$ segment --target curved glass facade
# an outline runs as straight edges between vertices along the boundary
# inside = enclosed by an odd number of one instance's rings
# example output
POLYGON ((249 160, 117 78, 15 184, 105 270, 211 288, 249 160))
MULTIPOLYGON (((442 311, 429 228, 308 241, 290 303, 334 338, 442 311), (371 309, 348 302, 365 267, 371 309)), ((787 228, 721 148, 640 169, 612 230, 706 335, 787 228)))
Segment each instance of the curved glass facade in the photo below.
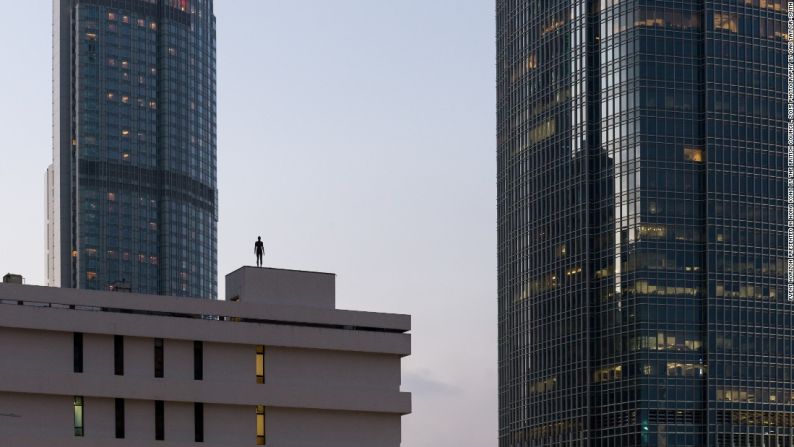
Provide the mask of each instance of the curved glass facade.
POLYGON ((497 0, 499 315, 500 446, 794 446, 794 305, 786 300, 786 148, 786 5, 778 0, 685 1, 675 0, 528 1, 497 0))
POLYGON ((56 162, 60 188, 56 237, 60 237, 60 274, 53 285, 91 289, 106 289, 124 281, 134 292, 209 298, 217 297, 217 242, 215 24, 212 0, 58 0, 60 29, 56 34, 56 82, 61 93, 56 98, 56 162))

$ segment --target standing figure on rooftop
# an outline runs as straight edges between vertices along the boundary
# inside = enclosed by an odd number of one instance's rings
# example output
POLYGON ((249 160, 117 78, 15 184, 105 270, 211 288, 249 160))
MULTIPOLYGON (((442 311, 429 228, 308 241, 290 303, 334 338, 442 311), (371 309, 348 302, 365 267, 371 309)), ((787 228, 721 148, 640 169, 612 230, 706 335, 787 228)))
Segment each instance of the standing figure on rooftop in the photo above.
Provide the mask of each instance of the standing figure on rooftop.
POLYGON ((257 241, 255 243, 255 252, 257 260, 257 267, 262 267, 263 258, 264 252, 264 245, 262 241, 261 240, 261 236, 259 236, 257 241))

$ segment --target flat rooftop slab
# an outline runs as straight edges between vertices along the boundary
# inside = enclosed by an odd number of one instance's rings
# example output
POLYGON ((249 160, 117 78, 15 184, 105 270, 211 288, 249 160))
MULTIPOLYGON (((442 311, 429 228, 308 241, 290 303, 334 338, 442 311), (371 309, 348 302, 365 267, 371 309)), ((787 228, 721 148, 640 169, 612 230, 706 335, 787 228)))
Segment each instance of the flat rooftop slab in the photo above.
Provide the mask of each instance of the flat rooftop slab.
POLYGON ((243 267, 227 276, 227 296, 240 298, 235 301, 226 301, 106 291, 96 291, 0 283, 0 305, 15 305, 70 310, 86 310, 110 313, 144 314, 190 318, 255 323, 281 323, 307 326, 402 333, 411 331, 411 320, 409 315, 343 310, 335 309, 335 274, 290 270, 243 267))
POLYGON ((226 276, 226 301, 234 301, 293 306, 302 306, 329 309, 335 309, 335 275, 330 273, 315 272, 257 267, 242 267, 226 276))

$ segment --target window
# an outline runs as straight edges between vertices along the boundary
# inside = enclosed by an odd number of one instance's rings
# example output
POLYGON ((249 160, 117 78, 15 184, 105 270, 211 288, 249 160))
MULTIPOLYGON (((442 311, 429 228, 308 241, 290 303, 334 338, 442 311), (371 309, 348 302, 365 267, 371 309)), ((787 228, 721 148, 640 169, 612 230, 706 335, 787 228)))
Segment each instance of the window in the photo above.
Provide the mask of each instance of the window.
POLYGON ((124 399, 117 398, 115 401, 115 436, 117 439, 121 439, 125 438, 125 403, 124 399))
POLYGON ((261 405, 256 407, 256 429, 257 433, 256 440, 256 445, 266 445, 265 424, 265 407, 261 405))
POLYGON ((736 14, 732 14, 725 12, 715 12, 713 21, 715 30, 720 31, 718 30, 726 31, 734 33, 738 33, 738 17, 736 14))
POLYGON ((75 373, 83 373, 83 333, 74 333, 73 338, 73 362, 74 364, 73 368, 75 373))
POLYGON ((536 143, 551 137, 556 134, 556 119, 551 119, 537 126, 530 131, 529 136, 531 142, 536 143))
POLYGON ((256 347, 256 380, 258 384, 265 384, 264 375, 264 346, 260 345, 256 347))
POLYGON ((155 440, 164 440, 164 401, 155 401, 155 440))
POLYGON ((82 396, 74 396, 74 435, 77 437, 84 437, 84 400, 82 396))
POLYGON ((154 367, 155 369, 154 374, 156 378, 160 378, 164 377, 164 342, 162 338, 158 338, 154 340, 154 367))
POLYGON ((123 336, 116 335, 114 338, 114 371, 115 375, 124 375, 124 340, 123 336))
POLYGON ((689 161, 700 163, 704 162, 704 154, 702 148, 692 147, 684 147, 684 160, 689 161))
POLYGON ((640 237, 644 239, 663 239, 667 237, 667 228, 665 225, 657 224, 645 224, 640 226, 640 237))
POLYGON ((608 367, 602 368, 595 371, 593 376, 593 380, 595 383, 612 381, 616 380, 620 380, 622 377, 622 365, 614 365, 608 367))
POLYGON ((194 341, 194 380, 203 380, 203 342, 199 341, 194 341))
POLYGON ((195 442, 204 442, 204 412, 203 403, 194 403, 194 420, 195 442))
POLYGON ((701 364, 682 363, 674 362, 667 362, 667 376, 686 376, 690 377, 692 376, 701 377, 706 373, 707 369, 705 365, 701 364))

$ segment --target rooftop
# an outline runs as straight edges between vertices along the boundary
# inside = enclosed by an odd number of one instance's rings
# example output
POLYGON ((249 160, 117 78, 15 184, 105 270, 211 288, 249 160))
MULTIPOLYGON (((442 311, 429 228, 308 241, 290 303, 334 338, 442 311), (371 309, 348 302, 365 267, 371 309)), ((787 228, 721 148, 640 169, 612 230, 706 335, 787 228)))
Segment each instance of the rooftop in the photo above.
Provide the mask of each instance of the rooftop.
POLYGON ((198 325, 204 328, 207 340, 232 341, 236 334, 249 338, 266 327, 270 330, 281 327, 288 331, 297 328, 315 329, 336 334, 370 332, 376 344, 381 335, 385 344, 377 348, 396 353, 409 354, 411 321, 408 315, 334 309, 333 303, 335 274, 290 270, 244 267, 227 275, 227 297, 233 292, 234 301, 215 300, 47 287, 13 284, 0 284, 0 325, 12 327, 38 327, 47 326, 54 330, 82 331, 85 323, 79 321, 104 314, 108 323, 121 326, 129 325, 128 335, 137 335, 136 325, 152 326, 152 318, 158 318, 155 325, 165 332, 176 326, 188 325, 193 333, 198 325), (390 338, 399 334, 409 338, 403 340, 390 338), (42 317, 50 320, 43 324, 42 317))

